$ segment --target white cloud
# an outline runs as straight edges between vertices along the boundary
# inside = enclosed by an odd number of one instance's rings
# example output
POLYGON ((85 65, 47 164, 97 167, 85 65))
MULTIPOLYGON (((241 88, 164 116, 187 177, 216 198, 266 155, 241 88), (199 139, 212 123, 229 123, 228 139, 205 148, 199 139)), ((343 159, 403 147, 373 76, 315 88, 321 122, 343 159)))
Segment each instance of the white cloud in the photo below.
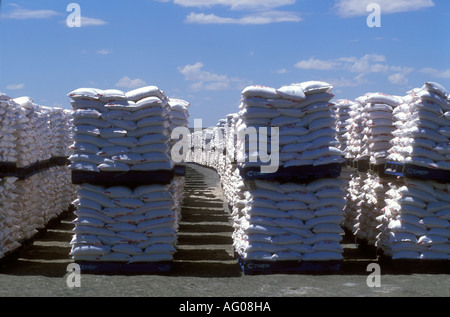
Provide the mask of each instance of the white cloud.
POLYGON ((60 16, 64 14, 51 10, 35 10, 25 9, 20 7, 16 5, 13 5, 14 9, 3 14, 3 18, 19 20, 36 19, 45 19, 57 16, 60 16))
POLYGON ((450 78, 450 69, 442 70, 437 70, 433 68, 428 67, 420 69, 420 72, 427 74, 433 77, 440 78, 450 78))
POLYGON ((100 55, 106 55, 110 54, 110 51, 109 51, 105 49, 100 49, 102 50, 98 50, 96 53, 100 55))
POLYGON ((282 74, 289 73, 289 71, 287 69, 283 68, 281 69, 279 69, 275 71, 277 74, 282 74))
POLYGON ((126 76, 125 76, 119 80, 116 84, 116 87, 132 89, 141 87, 146 85, 145 81, 142 81, 144 80, 138 78, 136 79, 131 79, 130 77, 126 76))
POLYGON ((296 0, 157 0, 161 2, 171 2, 186 7, 194 7, 200 9, 210 9, 217 6, 227 7, 231 10, 238 11, 249 11, 249 14, 239 17, 227 17, 219 16, 213 13, 199 13, 191 12, 185 19, 185 23, 206 24, 226 24, 249 25, 260 25, 272 23, 287 22, 298 22, 302 20, 298 13, 285 11, 281 11, 273 10, 279 7, 296 4, 296 0))
POLYGON ((367 12, 367 8, 368 4, 372 3, 376 3, 380 5, 381 9, 381 14, 386 14, 403 12, 416 11, 430 7, 434 6, 433 0, 375 0, 338 0, 335 6, 336 12, 340 17, 344 17, 362 16, 367 15, 371 12, 367 12))
POLYGON ((210 14, 198 13, 191 12, 186 18, 185 23, 207 24, 229 24, 252 25, 258 25, 274 23, 287 22, 298 22, 302 19, 295 13, 290 12, 272 11, 267 11, 248 15, 238 18, 220 17, 214 14, 210 14))
POLYGON ((337 60, 342 63, 342 67, 347 70, 351 72, 362 73, 368 73, 385 72, 389 70, 389 66, 381 63, 386 61, 385 55, 371 54, 367 54, 360 58, 353 57, 345 58, 341 58, 337 60))
POLYGON ((385 64, 379 63, 387 61, 384 55, 368 54, 360 58, 354 57, 344 57, 332 60, 324 60, 316 59, 313 57, 307 60, 302 60, 297 63, 293 66, 302 69, 330 70, 333 69, 343 69, 351 72, 362 73, 384 72, 389 70, 389 66, 385 64))
POLYGON ((329 79, 326 81, 333 85, 333 87, 337 88, 338 87, 356 87, 365 84, 370 84, 370 80, 369 82, 365 77, 364 79, 364 74, 358 74, 358 75, 354 77, 351 79, 349 79, 342 77, 338 79, 329 79))
POLYGON ((325 70, 329 70, 334 68, 337 64, 336 62, 328 60, 320 60, 312 57, 308 60, 304 60, 297 62, 294 66, 301 69, 310 69, 325 70))
POLYGON ((186 81, 190 81, 194 82, 191 86, 192 89, 197 90, 205 89, 208 90, 224 90, 229 89, 235 87, 241 87, 243 84, 243 80, 236 78, 229 78, 229 76, 212 73, 208 71, 203 70, 204 64, 200 62, 191 65, 187 65, 179 68, 179 72, 184 76, 186 81))
POLYGON ((408 74, 414 71, 414 69, 409 67, 395 66, 390 66, 390 70, 393 71, 400 72, 398 73, 408 74))
MULTIPOLYGON (((20 20, 37 19, 48 19, 48 18, 65 16, 66 14, 52 10, 47 10, 41 9, 35 10, 27 9, 23 8, 16 4, 10 4, 9 6, 13 8, 12 10, 8 11, 1 15, 1 18, 10 19, 20 20)), ((105 21, 100 19, 92 18, 81 15, 81 27, 92 26, 96 26, 105 25, 108 23, 105 21)))
POLYGON ((364 77, 370 74, 377 73, 387 74, 390 82, 394 84, 407 84, 408 82, 406 75, 414 71, 414 68, 409 67, 390 65, 387 62, 386 56, 377 54, 367 54, 361 57, 343 57, 330 60, 324 60, 316 59, 313 57, 307 60, 302 60, 296 63, 294 67, 307 70, 319 70, 328 71, 332 70, 341 72, 344 71, 357 74, 354 78, 350 80, 343 77, 339 79, 335 79, 329 80, 337 87, 355 87, 363 84, 367 84, 370 82, 364 77))
MULTIPOLYGON (((225 6, 229 7, 234 10, 270 10, 282 6, 295 4, 296 0, 173 0, 173 3, 176 4, 187 7, 208 8, 215 6, 225 6)), ((165 0, 164 2, 170 2, 170 0, 165 0)))
POLYGON ((184 75, 186 80, 191 81, 222 81, 226 79, 226 75, 219 75, 202 70, 204 66, 204 64, 200 62, 198 62, 192 65, 187 65, 182 68, 178 70, 184 75))
POLYGON ((106 21, 99 19, 86 17, 82 15, 81 18, 81 27, 93 26, 97 26, 106 25, 107 23, 106 21))
POLYGON ((229 24, 236 23, 236 20, 232 18, 225 18, 217 16, 213 14, 211 14, 195 13, 191 12, 186 18, 185 22, 187 23, 206 24, 229 24))
POLYGON ((392 84, 404 85, 408 83, 408 79, 406 78, 405 74, 401 73, 396 73, 389 76, 388 79, 392 84))
POLYGON ((6 89, 11 90, 17 90, 22 89, 26 86, 22 83, 18 84, 11 84, 7 86, 6 85, 6 89))

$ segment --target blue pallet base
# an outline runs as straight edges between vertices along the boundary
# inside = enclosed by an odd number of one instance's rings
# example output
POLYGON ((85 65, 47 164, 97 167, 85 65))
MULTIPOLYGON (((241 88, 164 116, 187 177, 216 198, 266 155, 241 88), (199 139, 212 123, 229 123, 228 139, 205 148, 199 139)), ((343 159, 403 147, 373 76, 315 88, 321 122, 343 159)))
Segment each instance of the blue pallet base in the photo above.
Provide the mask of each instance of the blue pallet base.
POLYGON ((94 185, 113 186, 127 186, 132 188, 140 185, 161 184, 170 184, 170 183, 174 177, 174 170, 140 171, 114 172, 91 172, 76 170, 72 170, 72 184, 80 185, 86 183, 94 185))
POLYGON ((134 263, 111 262, 76 261, 77 264, 80 265, 81 274, 91 274, 114 273, 116 274, 131 273, 135 274, 140 273, 142 274, 147 273, 158 273, 169 272, 172 267, 172 262, 156 262, 134 263))
POLYGON ((247 275, 264 274, 292 274, 315 273, 335 273, 341 270, 342 260, 324 261, 269 261, 247 260, 240 258, 237 261, 241 268, 243 273, 247 275))
POLYGON ((65 157, 53 157, 49 159, 41 161, 37 161, 27 166, 23 167, 17 167, 16 162, 0 162, 0 178, 5 177, 16 177, 20 180, 26 180, 34 175, 49 169, 56 166, 64 166, 68 164, 68 159, 65 157))
POLYGON ((0 162, 0 178, 3 177, 15 177, 17 174, 17 168, 15 163, 5 162, 0 162))
POLYGON ((437 182, 446 183, 450 183, 450 171, 430 168, 404 163, 394 162, 386 162, 385 167, 385 173, 399 177, 403 177, 414 178, 425 180, 433 180, 437 182))
POLYGON ((341 164, 337 163, 315 166, 302 166, 282 167, 281 165, 275 173, 262 173, 260 166, 243 167, 238 167, 240 175, 245 181, 258 180, 264 180, 297 181, 301 181, 305 182, 313 179, 322 178, 336 178, 340 176, 341 170, 341 164))
POLYGON ((184 165, 175 165, 174 168, 174 175, 177 176, 186 176, 186 166, 184 165))

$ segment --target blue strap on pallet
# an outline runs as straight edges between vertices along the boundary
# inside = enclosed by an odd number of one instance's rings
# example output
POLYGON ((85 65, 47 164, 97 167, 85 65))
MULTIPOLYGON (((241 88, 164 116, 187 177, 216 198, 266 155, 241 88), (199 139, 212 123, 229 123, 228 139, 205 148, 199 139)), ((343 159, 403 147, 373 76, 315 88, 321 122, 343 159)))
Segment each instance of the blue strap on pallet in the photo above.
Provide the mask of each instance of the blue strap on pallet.
POLYGON ((80 267, 81 273, 88 274, 115 273, 154 273, 169 272, 172 266, 172 262, 168 261, 160 262, 153 262, 133 263, 111 262, 97 262, 79 261, 75 261, 80 267))
POLYGON ((264 274, 286 274, 291 273, 295 274, 310 273, 339 272, 341 268, 342 260, 318 261, 269 261, 247 260, 238 257, 237 261, 241 268, 243 273, 247 275, 264 274))
POLYGON ((174 177, 174 170, 139 171, 115 172, 105 171, 95 172, 76 170, 72 170, 72 184, 80 185, 86 183, 94 185, 109 186, 126 186, 132 188, 142 185, 159 184, 170 184, 170 183, 174 177))
POLYGON ((246 181, 256 180, 260 179, 265 180, 296 181, 307 181, 311 179, 324 178, 336 178, 340 176, 341 170, 341 163, 332 163, 324 165, 314 166, 309 165, 305 166, 296 166, 286 167, 280 166, 275 173, 262 173, 260 166, 238 167, 241 177, 246 181))

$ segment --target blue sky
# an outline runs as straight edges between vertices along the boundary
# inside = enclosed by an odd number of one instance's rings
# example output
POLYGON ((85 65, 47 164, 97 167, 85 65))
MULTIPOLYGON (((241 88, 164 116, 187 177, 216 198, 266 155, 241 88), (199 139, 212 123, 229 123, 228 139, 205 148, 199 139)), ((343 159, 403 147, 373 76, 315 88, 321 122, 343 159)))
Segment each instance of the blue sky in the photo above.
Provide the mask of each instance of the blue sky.
POLYGON ((196 118, 202 118, 205 126, 214 125, 227 114, 238 111, 241 91, 248 85, 259 84, 277 88, 283 85, 310 80, 321 80, 333 83, 335 98, 354 99, 368 92, 380 92, 404 96, 409 89, 422 86, 426 81, 435 81, 450 89, 450 0, 444 0, 160 0, 108 1, 2 0, 1 5, 0 32, 0 91, 14 97, 31 96, 37 104, 70 108, 67 93, 79 87, 114 88, 126 91, 146 85, 156 85, 172 98, 181 98, 190 102, 191 123, 196 118), (75 1, 81 8, 81 27, 69 28, 66 21, 70 13, 66 6, 75 1), (371 12, 366 11, 368 3, 377 3, 381 10, 381 27, 367 26, 367 19, 371 12))

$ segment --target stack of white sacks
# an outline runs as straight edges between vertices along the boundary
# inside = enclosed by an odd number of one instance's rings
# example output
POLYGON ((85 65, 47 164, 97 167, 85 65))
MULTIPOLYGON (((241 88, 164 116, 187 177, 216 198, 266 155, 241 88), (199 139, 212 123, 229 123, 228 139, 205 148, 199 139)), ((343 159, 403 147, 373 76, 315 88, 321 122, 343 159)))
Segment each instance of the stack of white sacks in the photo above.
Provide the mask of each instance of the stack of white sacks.
MULTIPOLYGON (((284 167, 309 165, 314 166, 343 162, 342 152, 336 147, 339 143, 336 138, 336 118, 333 110, 334 104, 329 101, 335 96, 331 92, 332 86, 324 82, 311 81, 282 87, 278 89, 261 86, 249 86, 242 91, 242 102, 240 106, 240 120, 236 125, 237 133, 253 126, 259 132, 260 127, 274 127, 279 129, 279 143, 274 145, 279 147, 279 156, 280 166, 284 167)), ((248 160, 253 153, 248 153, 248 145, 245 153, 240 152, 241 157, 237 157, 238 161, 245 160, 242 166, 252 165, 248 160)), ((271 132, 270 128, 267 131, 268 147, 270 151, 271 132)), ((238 149, 243 144, 237 144, 238 149)), ((258 137, 265 137, 263 134, 258 137)))
POLYGON ((395 162, 407 163, 420 166, 437 169, 450 170, 450 104, 449 95, 445 89, 441 85, 431 82, 427 82, 422 88, 412 90, 404 99, 404 103, 395 109, 394 114, 395 125, 396 129, 393 133, 394 137, 391 142, 392 146, 390 150, 388 159, 395 162))
POLYGON ((45 160, 49 158, 47 138, 42 136, 48 127, 47 125, 48 121, 46 110, 43 111, 41 107, 33 103, 32 99, 28 97, 21 97, 13 100, 16 105, 17 112, 16 114, 19 118, 16 125, 14 127, 15 131, 14 132, 16 139, 15 143, 17 155, 16 166, 19 167, 26 167, 40 160, 45 160))
POLYGON ((240 166, 253 165, 248 163, 248 153, 243 153, 238 133, 249 127, 268 127, 268 133, 268 143, 270 144, 270 127, 278 127, 280 132, 279 141, 275 145, 280 147, 280 166, 288 167, 292 166, 317 165, 339 162, 343 162, 341 151, 335 147, 337 145, 334 113, 330 101, 332 97, 330 84, 320 82, 306 82, 277 89, 260 86, 251 86, 244 89, 241 110, 238 114, 229 114, 225 122, 226 147, 225 166, 220 174, 225 197, 230 207, 234 229, 233 237, 235 250, 241 259, 248 260, 277 261, 318 261, 341 260, 343 249, 339 243, 342 238, 343 230, 341 226, 343 219, 345 203, 344 181, 338 178, 319 179, 305 183, 284 182, 267 180, 257 180, 247 181, 242 178, 237 167, 236 159, 245 158, 245 162, 240 166))
POLYGON ((395 129, 393 122, 393 112, 395 108, 403 102, 401 97, 379 93, 371 93, 361 97, 361 100, 364 119, 364 129, 362 130, 363 138, 364 150, 361 154, 365 157, 368 157, 370 163, 374 165, 384 164, 388 155, 388 151, 391 146, 390 142, 393 137, 392 133, 395 129))
MULTIPOLYGON (((361 113, 363 130, 362 131, 362 149, 361 158, 368 158, 370 164, 375 165, 384 165, 391 145, 389 143, 393 136, 391 132, 394 130, 392 112, 402 101, 400 97, 378 93, 370 93, 359 98, 359 102, 362 106, 361 113)), ((357 206, 356 210, 357 214, 353 228, 353 234, 370 245, 374 245, 379 232, 377 228, 378 224, 377 217, 383 214, 385 192, 389 187, 386 180, 375 172, 369 170, 366 172, 359 172, 359 177, 354 174, 357 179, 355 183, 359 182, 358 187, 361 194, 358 198, 357 202, 352 204, 357 206)))
POLYGON ((67 133, 69 122, 68 118, 69 111, 58 108, 52 108, 40 106, 34 103, 32 99, 28 97, 23 97, 12 99, 3 94, 0 97, 0 110, 1 116, 0 123, 1 127, 0 142, 0 162, 13 162, 19 167, 26 167, 38 161, 44 161, 49 159, 53 156, 61 156, 63 157, 67 155, 67 133))
POLYGON ((202 149, 203 153, 196 156, 200 158, 198 163, 212 168, 216 170, 221 176, 225 167, 225 156, 224 151, 226 147, 226 133, 226 129, 222 126, 223 122, 219 121, 217 126, 208 128, 203 130, 203 133, 195 134, 201 138, 200 145, 198 151, 202 149))
POLYGON ((320 261, 341 260, 343 249, 339 243, 342 239, 343 230, 341 226, 343 219, 343 209, 346 203, 344 197, 345 193, 342 189, 344 182, 336 177, 335 179, 318 179, 307 184, 281 183, 261 180, 238 183, 236 195, 240 199, 235 201, 232 211, 235 230, 233 234, 235 250, 244 260, 282 261, 287 260, 320 261))
MULTIPOLYGON (((75 196, 76 188, 71 183, 70 174, 66 166, 56 166, 43 170, 34 170, 33 175, 20 175, 25 180, 19 180, 19 175, 1 178, 0 183, 0 258, 21 246, 22 243, 31 238, 52 219, 60 215, 63 211, 68 209, 75 196)), ((66 131, 69 124, 68 111, 58 108, 49 108, 36 105, 29 97, 22 97, 13 100, 4 94, 0 94, 0 110, 2 114, 2 120, 0 120, 1 142, 1 163, 13 163, 20 168, 29 166, 39 161, 45 161, 55 156, 64 157, 69 145, 68 141, 62 130, 66 131)))
POLYGON ((386 206, 384 210, 384 215, 378 216, 380 234, 378 234, 376 244, 386 255, 395 259, 450 260, 450 208, 450 189, 449 184, 444 184, 433 181, 425 181, 413 179, 405 179, 404 182, 391 182, 390 189, 386 193, 386 206))
POLYGON ((221 175, 225 172, 226 164, 226 132, 227 134, 226 125, 227 124, 226 119, 222 119, 224 120, 219 121, 216 134, 216 142, 215 146, 217 150, 216 157, 217 157, 216 170, 218 171, 219 175, 221 175))
POLYGON ((50 113, 49 114, 50 118, 49 131, 49 140, 51 140, 51 146, 50 153, 52 157, 61 157, 68 158, 71 151, 67 145, 71 144, 72 138, 70 131, 72 127, 71 121, 72 117, 72 112, 73 111, 59 108, 49 108, 50 113))
POLYGON ((237 200, 236 192, 240 192, 236 187, 237 185, 242 179, 238 170, 235 159, 236 155, 236 144, 237 138, 235 137, 236 129, 236 123, 240 117, 237 113, 233 113, 227 115, 226 121, 224 127, 224 144, 225 152, 222 158, 223 166, 217 170, 220 177, 222 186, 224 193, 225 198, 229 205, 233 205, 236 198, 237 200))
POLYGON ((375 245, 377 238, 376 238, 380 231, 378 227, 379 223, 377 217, 384 214, 384 208, 386 205, 385 198, 385 194, 389 187, 387 179, 379 176, 377 173, 365 172, 363 177, 360 177, 357 181, 363 182, 359 184, 359 196, 357 202, 353 201, 357 208, 352 212, 356 212, 355 222, 354 222, 352 231, 355 237, 359 238, 369 245, 375 245))
MULTIPOLYGON (((350 141, 345 149, 347 158, 358 161, 364 160, 373 165, 384 165, 389 150, 391 146, 390 142, 393 138, 392 132, 394 128, 392 111, 403 101, 400 97, 378 93, 369 93, 356 99, 356 102, 347 102, 353 110, 349 111, 350 117, 346 119, 348 131, 344 135, 344 139, 350 141)), ((379 232, 377 228, 378 224, 376 217, 382 214, 385 205, 384 194, 388 188, 386 179, 369 170, 370 165, 366 164, 367 171, 356 171, 346 173, 350 176, 348 190, 345 222, 344 226, 358 238, 371 245, 375 244, 376 236, 379 232)))
MULTIPOLYGON (((71 157, 73 170, 97 172, 111 171, 116 172, 139 171, 151 172, 168 171, 173 170, 174 164, 171 158, 171 130, 177 126, 186 126, 188 118, 188 103, 182 100, 170 100, 157 86, 148 86, 125 93, 117 90, 77 89, 69 94, 74 110, 74 143, 71 147, 74 151, 71 157)), ((174 176, 169 184, 153 184, 149 175, 149 184, 135 187, 82 184, 74 203, 77 208, 71 254, 76 261, 127 262, 125 263, 171 261, 175 250, 184 184, 184 177, 174 176)))
POLYGON ((365 193, 361 190, 367 178, 367 173, 365 172, 354 171, 351 175, 350 179, 347 180, 346 195, 346 203, 344 220, 343 227, 349 231, 353 234, 358 226, 358 217, 361 212, 361 205, 364 201, 365 193))
MULTIPOLYGON (((422 180, 405 178, 389 184, 389 189, 386 193, 386 206, 384 210, 384 215, 378 217, 380 234, 378 236, 377 246, 394 259, 406 259, 441 260, 450 258, 450 184, 438 182, 434 180, 422 180)), ((445 170, 449 169, 449 158, 450 104, 446 90, 441 85, 428 81, 422 88, 412 90, 404 99, 405 102, 394 110, 395 125, 397 129, 393 132, 392 147, 390 151, 389 160, 431 168, 445 170)))
POLYGON ((37 229, 44 228, 49 221, 58 216, 69 207, 75 195, 75 190, 71 183, 70 174, 66 167, 53 167, 35 174, 24 180, 18 180, 14 177, 8 177, 2 180, 2 194, 4 197, 0 204, 0 209, 4 218, 3 229, 7 228, 11 231, 8 238, 16 242, 22 242, 31 238, 37 233, 37 229))
POLYGON ((191 132, 191 134, 189 136, 189 140, 188 140, 190 147, 189 151, 186 154, 186 162, 198 163, 198 160, 196 159, 196 155, 198 151, 196 147, 195 146, 197 138, 197 133, 193 132, 191 132))
POLYGON ((70 126, 70 121, 71 111, 60 108, 55 108, 40 106, 34 103, 32 99, 28 97, 21 97, 13 100, 16 109, 14 131, 11 136, 16 138, 15 143, 15 148, 17 153, 16 162, 17 167, 26 167, 38 161, 45 161, 53 157, 68 157, 68 152, 67 145, 70 140, 70 136, 68 133, 70 126))
POLYGON ((192 150, 188 154, 187 160, 201 165, 216 168, 217 165, 220 159, 220 146, 221 148, 219 136, 220 131, 218 127, 210 127, 204 129, 195 131, 191 133, 191 144, 192 150))
POLYGON ((141 88, 125 93, 116 89, 102 90, 87 88, 82 88, 69 93, 74 110, 73 117, 73 134, 74 142, 71 147, 73 153, 70 158, 72 162, 71 169, 96 172, 105 171, 136 171, 171 170, 173 166, 170 156, 169 142, 170 138, 170 125, 169 116, 170 108, 167 96, 155 86, 141 88))
POLYGON ((17 135, 16 133, 17 125, 21 123, 24 118, 20 113, 20 106, 16 103, 8 96, 4 94, 0 94, 0 162, 14 162, 18 161, 17 156, 16 146, 17 142, 17 135))
POLYGON ((209 166, 213 167, 219 174, 222 174, 225 166, 225 158, 224 151, 226 146, 225 141, 225 129, 224 125, 225 123, 223 119, 217 123, 217 126, 212 129, 212 135, 210 147, 211 147, 212 154, 209 161, 209 166))
POLYGON ((83 184, 78 192, 78 198, 74 203, 76 207, 75 233, 71 242, 72 246, 71 254, 75 261, 94 261, 134 263, 139 262, 148 262, 171 261, 176 250, 177 233, 183 183, 174 180, 169 184, 142 185, 132 189, 124 186, 116 186, 108 187, 95 185, 83 184))
POLYGON ((347 99, 339 99, 334 104, 336 116, 336 133, 337 131, 336 137, 339 142, 337 146, 339 149, 345 153, 347 153, 347 147, 350 140, 348 139, 349 135, 349 130, 351 126, 352 120, 350 113, 355 102, 347 99))
MULTIPOLYGON (((340 99, 335 102, 336 120, 336 129, 337 133, 336 137, 339 142, 337 148, 343 152, 346 159, 352 160, 354 157, 348 148, 351 142, 350 135, 353 125, 353 119, 351 115, 353 106, 354 107, 357 102, 346 99, 340 99)), ((344 191, 346 192, 346 197, 347 203, 345 209, 343 227, 349 231, 353 231, 356 217, 358 216, 354 205, 357 203, 354 195, 358 195, 354 188, 355 184, 356 171, 353 168, 342 164, 340 178, 345 181, 344 191)))
MULTIPOLYGON (((178 127, 187 128, 189 123, 189 108, 190 104, 186 101, 181 99, 170 98, 168 103, 169 107, 169 121, 170 125, 169 130, 171 132, 178 127)), ((170 138, 169 143, 169 147, 171 150, 175 143, 182 142, 183 147, 181 148, 186 149, 190 147, 190 141, 184 138, 180 139, 175 139, 180 136, 175 134, 174 138, 170 137, 172 135, 169 135, 170 138)), ((185 157, 189 155, 189 151, 186 153, 177 153, 185 157)), ((182 164, 185 162, 175 162, 178 164, 182 164)))
POLYGON ((345 156, 347 159, 354 160, 358 161, 364 158, 362 154, 365 148, 363 142, 363 136, 362 132, 365 127, 365 118, 363 110, 363 101, 360 97, 355 100, 355 102, 350 103, 349 107, 350 111, 348 112, 350 116, 345 122, 347 123, 346 127, 346 131, 342 136, 347 142, 345 149, 345 156))
POLYGON ((4 178, 0 178, 0 259, 4 257, 4 255, 16 249, 21 246, 20 241, 22 239, 19 234, 20 216, 13 209, 15 203, 11 196, 13 191, 16 187, 15 183, 17 179, 16 177, 6 177, 4 178))
POLYGON ((388 151, 391 146, 390 142, 393 138, 392 133, 395 129, 393 121, 393 112, 396 107, 402 103, 402 98, 397 96, 382 94, 384 93, 369 93, 356 99, 356 102, 351 102, 349 114, 351 117, 346 120, 347 124, 347 132, 343 134, 342 138, 348 142, 346 150, 346 157, 357 160, 368 159, 371 164, 375 165, 384 164, 388 155, 388 151))

